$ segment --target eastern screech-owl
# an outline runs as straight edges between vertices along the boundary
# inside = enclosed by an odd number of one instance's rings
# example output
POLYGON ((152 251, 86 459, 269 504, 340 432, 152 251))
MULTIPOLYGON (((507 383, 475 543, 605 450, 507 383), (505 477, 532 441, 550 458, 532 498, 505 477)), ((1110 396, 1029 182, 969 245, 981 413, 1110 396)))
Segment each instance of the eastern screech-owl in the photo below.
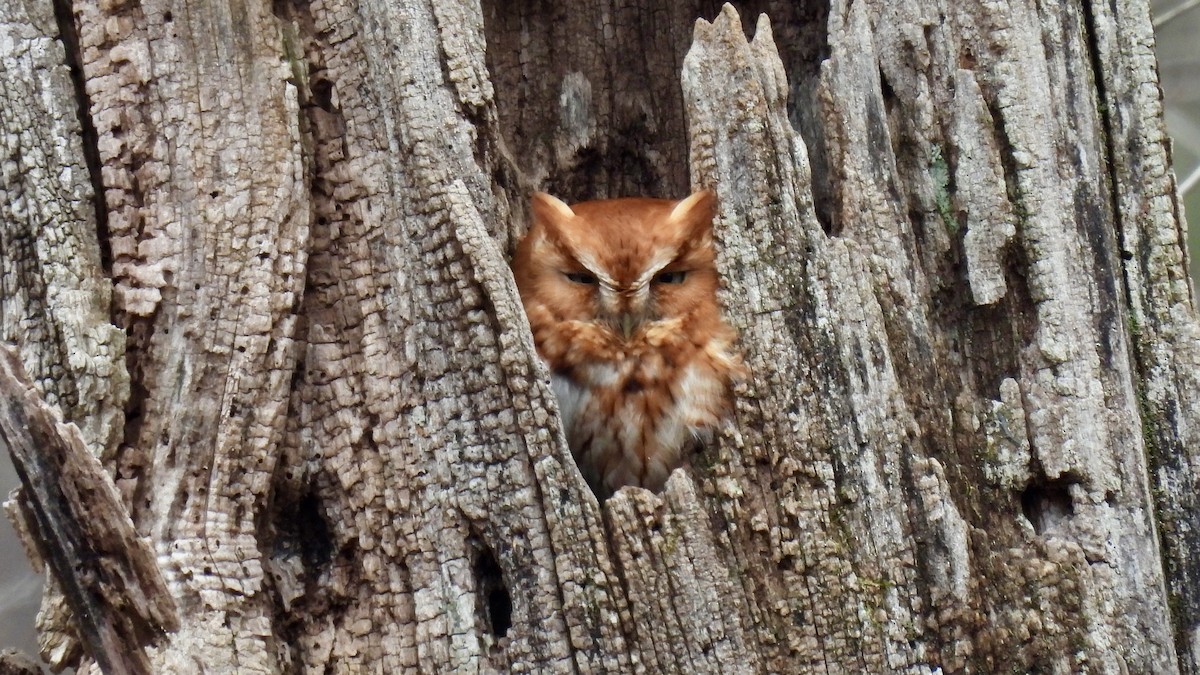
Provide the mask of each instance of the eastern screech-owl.
POLYGON ((641 198, 590 201, 569 206, 547 193, 532 196, 532 226, 515 253, 513 270, 538 351, 550 368, 570 448, 585 478, 602 499, 626 484, 659 491, 672 469, 727 416, 732 382, 743 375, 743 366, 732 348, 736 333, 722 319, 716 297, 718 283, 712 234, 714 193, 702 190, 681 201, 641 198))

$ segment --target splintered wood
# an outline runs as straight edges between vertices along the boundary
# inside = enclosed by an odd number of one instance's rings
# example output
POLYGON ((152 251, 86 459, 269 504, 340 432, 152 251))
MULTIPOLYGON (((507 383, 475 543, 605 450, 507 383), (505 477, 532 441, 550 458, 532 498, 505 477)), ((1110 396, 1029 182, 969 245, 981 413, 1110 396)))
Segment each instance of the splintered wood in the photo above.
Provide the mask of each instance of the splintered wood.
POLYGON ((107 673, 151 673, 146 642, 178 627, 175 608, 149 546, 139 538, 109 474, 89 451, 76 425, 62 422, 56 410, 44 402, 21 365, 15 350, 0 344, 0 443, 11 457, 24 486, 20 501, 25 522, 35 531, 39 557, 45 561, 61 584, 74 618, 73 625, 88 648, 88 653, 107 673))

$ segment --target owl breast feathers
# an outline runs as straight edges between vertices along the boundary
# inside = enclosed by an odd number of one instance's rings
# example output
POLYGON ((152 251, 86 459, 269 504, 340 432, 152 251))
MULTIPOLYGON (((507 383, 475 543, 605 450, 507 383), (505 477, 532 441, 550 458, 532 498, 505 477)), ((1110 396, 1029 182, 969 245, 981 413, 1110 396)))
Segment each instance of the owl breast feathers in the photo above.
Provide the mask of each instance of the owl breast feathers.
POLYGON ((536 193, 532 201, 533 223, 514 256, 513 271, 539 353, 550 368, 570 448, 585 478, 602 499, 626 484, 658 491, 688 452, 714 429, 728 413, 731 383, 743 375, 743 366, 733 350, 734 332, 722 319, 716 297, 718 283, 712 234, 714 194, 703 190, 681 201, 641 198, 592 201, 569 206, 548 194, 536 193))

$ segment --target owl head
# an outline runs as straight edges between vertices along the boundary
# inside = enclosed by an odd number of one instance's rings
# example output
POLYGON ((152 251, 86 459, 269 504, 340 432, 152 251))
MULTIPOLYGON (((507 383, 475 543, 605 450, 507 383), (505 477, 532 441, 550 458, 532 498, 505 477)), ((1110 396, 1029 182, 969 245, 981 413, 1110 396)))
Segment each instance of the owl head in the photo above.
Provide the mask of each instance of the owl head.
POLYGON ((715 294, 718 282, 712 236, 712 224, 715 196, 706 189, 679 201, 644 198, 601 200, 569 205, 550 195, 537 192, 532 199, 532 226, 515 253, 513 269, 524 304, 536 303, 559 321, 587 322, 606 329, 615 338, 627 341, 636 339, 648 325, 667 319, 699 314, 717 316, 715 294))

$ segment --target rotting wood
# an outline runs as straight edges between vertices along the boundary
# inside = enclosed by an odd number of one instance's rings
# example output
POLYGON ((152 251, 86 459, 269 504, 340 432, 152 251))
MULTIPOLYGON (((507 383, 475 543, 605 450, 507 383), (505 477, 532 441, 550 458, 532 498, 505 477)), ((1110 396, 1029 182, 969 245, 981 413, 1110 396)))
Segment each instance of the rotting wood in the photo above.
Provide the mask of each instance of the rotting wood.
MULTIPOLYGON (((51 2, 20 0, 0 5, 0 124, 0 283, 0 342, 17 345, 25 368, 46 400, 79 428, 92 454, 111 459, 121 441, 125 422, 124 405, 129 398, 130 382, 124 363, 125 333, 111 322, 111 282, 103 265, 102 248, 108 248, 99 233, 94 186, 99 180, 85 159, 88 144, 79 113, 83 110, 64 46, 55 36, 65 30, 51 2)), ((76 661, 80 650, 63 598, 52 579, 46 585, 43 608, 38 617, 38 637, 42 654, 55 666, 76 661)), ((14 501, 8 511, 18 532, 28 530, 14 501)))
POLYGON ((26 374, 15 351, 0 344, 0 442, 11 457, 25 490, 21 503, 26 521, 36 528, 39 554, 58 579, 74 616, 74 623, 90 654, 106 673, 135 675, 151 672, 146 650, 166 632, 178 627, 174 605, 149 546, 137 535, 111 478, 87 447, 77 427, 61 421, 54 409, 45 403, 26 374))
POLYGON ((1112 175, 1110 181, 1118 223, 1118 248, 1127 302, 1126 321, 1138 376, 1135 386, 1142 417, 1142 437, 1150 471, 1149 483, 1154 500, 1154 516, 1159 532, 1176 645, 1183 673, 1200 673, 1200 515, 1200 334, 1193 281, 1187 274, 1187 227, 1177 193, 1163 113, 1148 5, 1125 1, 1085 6, 1093 61, 1104 96, 1104 117, 1112 175))

